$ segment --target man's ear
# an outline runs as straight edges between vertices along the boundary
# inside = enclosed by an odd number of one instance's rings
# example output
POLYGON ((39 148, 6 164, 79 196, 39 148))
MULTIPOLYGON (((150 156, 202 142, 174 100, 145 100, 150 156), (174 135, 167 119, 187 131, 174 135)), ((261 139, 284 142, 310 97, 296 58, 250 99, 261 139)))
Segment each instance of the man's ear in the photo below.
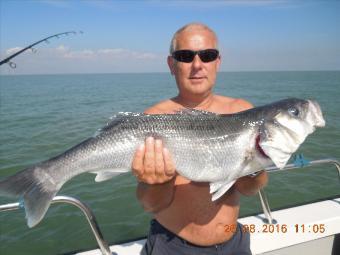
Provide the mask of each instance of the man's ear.
POLYGON ((167 63, 171 73, 173 75, 175 74, 174 59, 173 60, 172 56, 168 56, 167 59, 167 63))
POLYGON ((219 55, 217 61, 217 72, 219 70, 220 66, 222 60, 221 55, 219 55))

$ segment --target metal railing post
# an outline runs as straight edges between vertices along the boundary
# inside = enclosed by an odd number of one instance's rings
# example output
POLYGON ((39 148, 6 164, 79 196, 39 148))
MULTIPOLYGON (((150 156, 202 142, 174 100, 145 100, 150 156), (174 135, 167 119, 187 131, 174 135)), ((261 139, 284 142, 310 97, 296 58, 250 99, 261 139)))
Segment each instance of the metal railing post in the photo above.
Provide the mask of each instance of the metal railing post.
MULTIPOLYGON (((338 173, 339 180, 340 182, 340 162, 334 159, 319 159, 321 160, 316 160, 308 162, 306 165, 301 166, 294 164, 287 164, 284 168, 280 169, 274 166, 264 169, 268 172, 275 172, 293 169, 312 166, 316 165, 325 164, 327 163, 335 165, 337 169, 338 173)), ((265 221, 270 224, 275 224, 278 222, 274 219, 273 219, 268 201, 265 191, 261 188, 258 193, 261 203, 264 215, 265 215, 265 221)))
MULTIPOLYGON (((98 225, 95 217, 93 213, 90 208, 79 200, 72 197, 66 196, 55 196, 51 202, 52 204, 57 203, 65 203, 73 205, 79 208, 84 214, 88 222, 95 237, 102 254, 105 255, 112 255, 112 254, 108 245, 106 241, 105 241, 98 225)), ((8 211, 20 209, 22 207, 20 203, 18 201, 17 203, 13 203, 2 205, 0 205, 0 212, 3 211, 8 211)))
POLYGON ((107 243, 104 239, 101 231, 94 215, 90 208, 79 200, 72 197, 66 196, 56 196, 52 201, 52 203, 66 203, 71 204, 79 208, 84 214, 89 224, 98 244, 101 251, 103 255, 112 255, 112 254, 109 247, 107 243))
POLYGON ((262 207, 264 215, 265 215, 265 222, 269 224, 276 224, 277 222, 276 220, 272 218, 272 216, 270 208, 266 194, 264 190, 262 189, 260 189, 258 193, 262 207))

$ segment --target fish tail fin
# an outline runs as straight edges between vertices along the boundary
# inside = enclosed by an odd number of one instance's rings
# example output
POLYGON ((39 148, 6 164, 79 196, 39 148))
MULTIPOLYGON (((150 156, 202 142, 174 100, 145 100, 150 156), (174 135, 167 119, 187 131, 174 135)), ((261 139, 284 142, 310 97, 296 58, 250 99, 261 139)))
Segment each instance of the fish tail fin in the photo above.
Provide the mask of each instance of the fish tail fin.
POLYGON ((40 171, 43 169, 37 166, 33 166, 35 167, 28 168, 13 175, 3 180, 0 180, 0 195, 3 195, 13 197, 18 197, 23 201, 23 205, 25 209, 27 223, 29 227, 33 227, 41 221, 50 205, 51 201, 62 186, 56 184, 52 177, 48 175, 47 171, 40 171))

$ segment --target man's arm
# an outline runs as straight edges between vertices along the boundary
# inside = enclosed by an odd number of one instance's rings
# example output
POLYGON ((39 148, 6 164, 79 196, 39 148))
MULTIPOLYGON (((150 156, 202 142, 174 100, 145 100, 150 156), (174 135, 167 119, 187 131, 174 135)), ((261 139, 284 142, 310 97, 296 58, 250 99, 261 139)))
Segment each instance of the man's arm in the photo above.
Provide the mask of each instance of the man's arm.
MULTIPOLYGON (((132 165, 132 170, 138 181, 136 195, 143 207, 145 211, 155 213, 169 206, 173 200, 175 185, 174 186, 176 172, 174 163, 168 150, 163 147, 162 140, 149 137, 145 141, 145 143, 140 146, 135 153, 132 165)), ((162 110, 155 107, 153 107, 146 110, 145 113, 152 114, 163 113, 162 110)))
POLYGON ((250 196, 254 195, 262 188, 267 184, 268 180, 268 175, 266 171, 262 171, 257 175, 255 177, 247 176, 242 177, 237 180, 234 186, 240 193, 246 196, 250 196))

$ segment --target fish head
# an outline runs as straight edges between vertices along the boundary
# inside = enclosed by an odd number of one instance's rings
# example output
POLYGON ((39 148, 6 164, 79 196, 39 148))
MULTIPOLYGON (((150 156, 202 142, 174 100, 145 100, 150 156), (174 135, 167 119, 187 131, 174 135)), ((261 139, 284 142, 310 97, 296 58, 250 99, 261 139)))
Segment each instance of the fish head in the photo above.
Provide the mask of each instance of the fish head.
POLYGON ((271 159, 278 168, 283 168, 286 164, 291 156, 303 142, 309 134, 313 133, 316 127, 321 127, 325 126, 325 121, 323 117, 321 109, 318 103, 312 100, 293 99, 281 100, 276 104, 269 105, 268 118, 265 118, 260 128, 259 140, 258 144, 265 155, 271 159))

